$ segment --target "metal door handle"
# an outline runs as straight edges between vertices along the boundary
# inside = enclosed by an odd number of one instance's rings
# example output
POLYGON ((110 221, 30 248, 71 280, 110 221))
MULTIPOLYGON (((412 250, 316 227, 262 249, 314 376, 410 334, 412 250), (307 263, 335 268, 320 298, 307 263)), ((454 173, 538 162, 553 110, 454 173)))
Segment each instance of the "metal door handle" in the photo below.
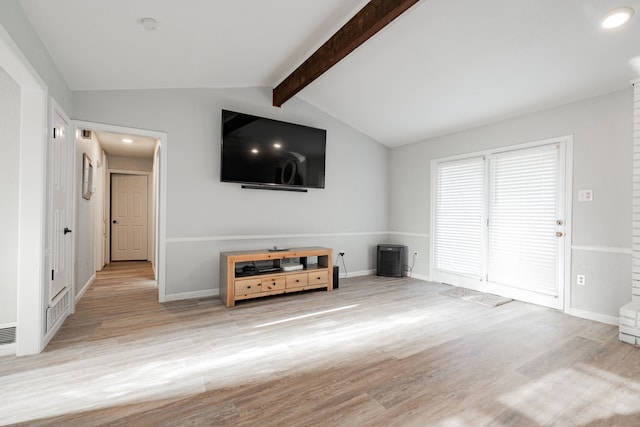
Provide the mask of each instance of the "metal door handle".
POLYGON ((556 231, 556 235, 557 237, 561 237, 563 236, 563 232, 558 231, 557 233, 556 231))
POLYGON ((117 220, 113 220, 113 222, 112 220, 113 224, 117 224, 117 220))
POLYGON ((65 235, 72 232, 72 230, 67 227, 65 227, 63 231, 64 232, 64 236, 65 235))

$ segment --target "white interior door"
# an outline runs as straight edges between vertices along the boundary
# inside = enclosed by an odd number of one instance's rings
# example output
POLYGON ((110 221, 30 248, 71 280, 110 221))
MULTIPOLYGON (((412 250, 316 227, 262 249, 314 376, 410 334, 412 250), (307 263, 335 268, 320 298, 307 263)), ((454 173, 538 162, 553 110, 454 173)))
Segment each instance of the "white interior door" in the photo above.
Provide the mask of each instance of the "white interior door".
POLYGON ((146 175, 134 175, 112 174, 111 185, 111 261, 147 260, 148 218, 148 180, 146 175))
POLYGON ((51 259, 51 272, 49 284, 49 303, 53 301, 63 290, 71 288, 73 238, 71 233, 72 213, 72 176, 73 142, 69 135, 69 123, 58 110, 54 108, 52 122, 53 128, 51 133, 49 154, 51 171, 51 221, 52 237, 51 246, 52 250, 51 259))

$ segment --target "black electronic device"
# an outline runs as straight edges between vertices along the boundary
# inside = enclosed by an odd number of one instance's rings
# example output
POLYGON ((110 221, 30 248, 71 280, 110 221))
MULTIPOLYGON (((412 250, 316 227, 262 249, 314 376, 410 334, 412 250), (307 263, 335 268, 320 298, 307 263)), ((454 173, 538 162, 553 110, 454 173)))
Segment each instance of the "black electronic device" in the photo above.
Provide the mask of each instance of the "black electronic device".
POLYGON ((225 110, 222 111, 221 181, 249 184, 246 188, 288 189, 325 188, 326 130, 225 110))
POLYGON ((402 277, 407 255, 406 247, 402 245, 388 244, 382 244, 377 246, 377 276, 396 277, 402 277))

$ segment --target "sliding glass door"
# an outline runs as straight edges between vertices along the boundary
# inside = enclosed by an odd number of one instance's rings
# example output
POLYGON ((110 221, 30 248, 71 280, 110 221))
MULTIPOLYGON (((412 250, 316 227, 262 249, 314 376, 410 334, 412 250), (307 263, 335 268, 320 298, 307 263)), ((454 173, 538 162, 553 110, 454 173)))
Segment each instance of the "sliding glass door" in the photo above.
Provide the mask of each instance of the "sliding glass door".
POLYGON ((565 223, 564 201, 565 197, 565 142, 561 140, 512 150, 489 152, 463 159, 437 161, 434 165, 433 252, 432 276, 434 280, 496 294, 551 307, 562 308, 564 283, 565 223))

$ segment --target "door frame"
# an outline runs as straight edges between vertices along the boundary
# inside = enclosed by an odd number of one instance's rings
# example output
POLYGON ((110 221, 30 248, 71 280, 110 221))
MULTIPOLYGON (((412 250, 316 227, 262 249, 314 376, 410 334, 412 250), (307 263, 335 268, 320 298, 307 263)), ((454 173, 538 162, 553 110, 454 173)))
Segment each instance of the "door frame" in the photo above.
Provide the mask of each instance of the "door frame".
MULTIPOLYGON (((560 157, 561 166, 564 170, 564 185, 559 187, 560 197, 564 197, 564 207, 565 222, 563 246, 563 253, 559 254, 564 264, 564 271, 558 271, 560 283, 559 288, 559 300, 558 308, 565 312, 570 312, 572 257, 571 247, 572 241, 572 224, 573 152, 573 134, 541 140, 537 140, 519 144, 494 147, 485 150, 434 159, 431 160, 430 219, 430 256, 429 271, 430 277, 434 280, 434 240, 435 232, 434 228, 436 195, 436 170, 438 163, 465 159, 472 157, 484 157, 486 161, 493 154, 501 152, 531 148, 554 143, 564 143, 564 155, 560 157)), ((486 255, 485 256, 481 288, 471 280, 462 276, 458 285, 486 292, 488 285, 486 281, 487 274, 486 255)), ((485 229, 483 240, 484 248, 487 243, 487 234, 485 229)), ((488 173, 485 169, 485 189, 488 184, 488 173)), ((485 205, 485 214, 489 207, 485 205)))
POLYGON ((109 214, 108 240, 109 244, 109 249, 106 260, 109 264, 111 261, 111 248, 112 244, 111 221, 112 196, 111 191, 112 175, 128 175, 147 176, 147 261, 152 261, 152 246, 157 246, 158 237, 155 232, 156 228, 153 219, 154 218, 153 211, 155 208, 153 205, 153 199, 150 195, 150 187, 153 177, 151 172, 114 169, 107 169, 107 183, 105 183, 106 209, 109 214))
MULTIPOLYGON (((168 146, 168 135, 164 132, 162 132, 94 122, 77 120, 72 120, 75 132, 79 132, 82 129, 89 129, 95 131, 118 133, 143 136, 157 139, 160 143, 155 163, 158 186, 154 189, 156 200, 154 208, 156 212, 155 219, 153 227, 157 230, 155 242, 155 257, 157 261, 155 267, 155 278, 158 284, 158 294, 159 302, 166 302, 166 243, 167 181, 167 159, 165 154, 168 146)), ((105 191, 105 196, 110 194, 110 174, 104 186, 109 186, 105 191)), ((134 174, 132 170, 125 173, 134 174)), ((113 171, 107 167, 108 172, 113 171)), ((136 173, 147 173, 149 172, 138 172, 136 173)), ((109 203, 109 213, 110 211, 110 201, 109 203)))
POLYGON ((0 24, 0 66, 14 80, 21 90, 21 114, 19 148, 20 155, 19 166, 19 195, 18 208, 20 213, 29 212, 33 214, 27 215, 19 214, 18 237, 18 263, 16 333, 15 351, 18 356, 40 353, 45 345, 44 329, 45 311, 46 306, 44 293, 46 282, 45 254, 46 250, 45 225, 48 213, 46 205, 46 164, 49 93, 46 85, 4 28, 0 24))

